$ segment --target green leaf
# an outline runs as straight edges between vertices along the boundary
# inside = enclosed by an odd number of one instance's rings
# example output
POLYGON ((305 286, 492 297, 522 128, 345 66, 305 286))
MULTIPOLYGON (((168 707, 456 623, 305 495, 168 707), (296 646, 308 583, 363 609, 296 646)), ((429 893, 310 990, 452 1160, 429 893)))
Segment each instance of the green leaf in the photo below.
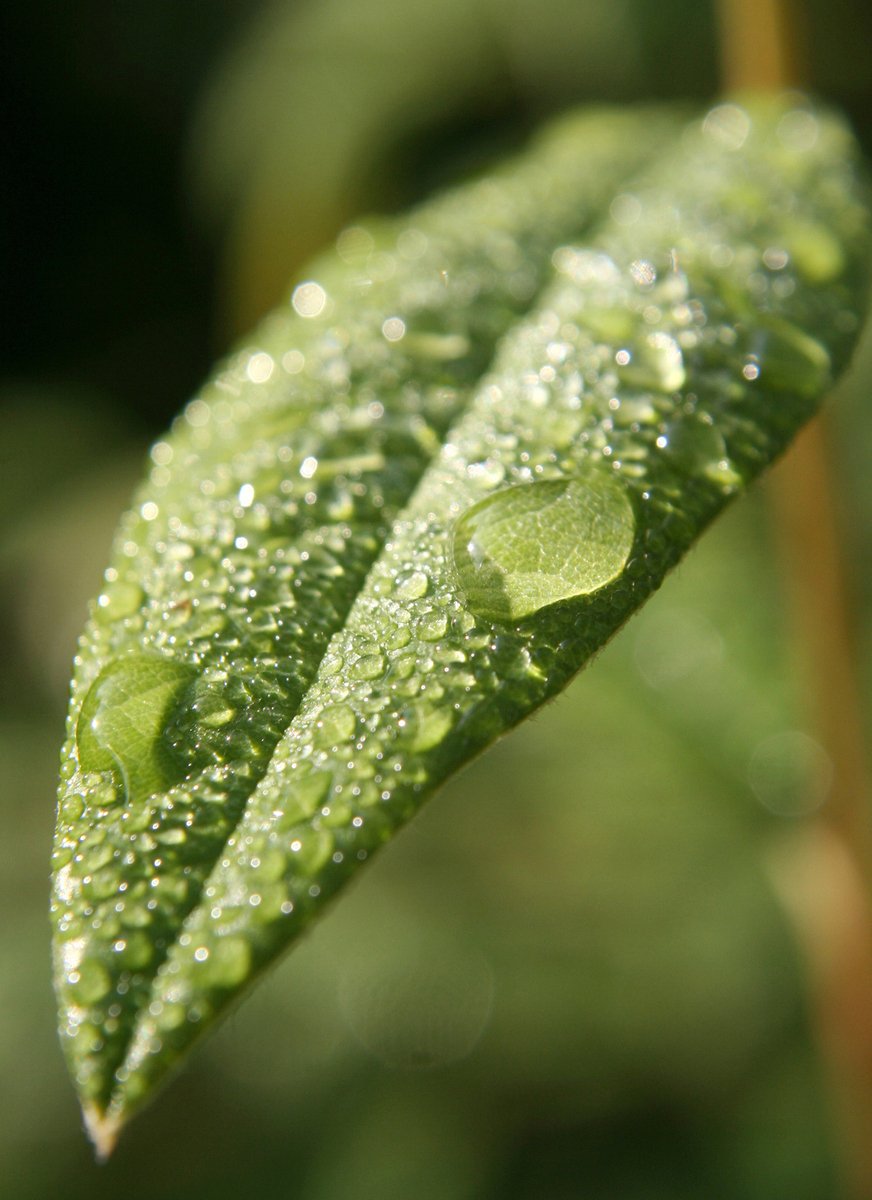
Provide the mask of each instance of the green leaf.
POLYGON ((126 518, 77 660, 64 758, 54 877, 56 976, 65 1049, 98 1148, 103 1148, 206 1029, 448 775, 558 690, 645 599, 713 516, 780 451, 818 402, 854 344, 867 284, 869 233, 853 143, 840 122, 792 101, 720 106, 676 137, 663 115, 597 115, 565 123, 515 166, 440 198, 399 223, 353 228, 203 391, 152 454, 152 475, 126 518), (657 160, 633 184, 625 176, 646 159, 657 160), (611 216, 586 235, 597 208, 611 216))

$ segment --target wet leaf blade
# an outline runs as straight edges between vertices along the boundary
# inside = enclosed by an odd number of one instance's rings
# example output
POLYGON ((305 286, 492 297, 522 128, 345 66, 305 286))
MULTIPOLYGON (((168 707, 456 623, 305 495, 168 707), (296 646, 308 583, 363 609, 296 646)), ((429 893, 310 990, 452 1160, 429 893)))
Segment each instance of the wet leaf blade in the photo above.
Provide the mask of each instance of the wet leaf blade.
MULTIPOLYGON (((153 978, 302 700, 390 530, 457 414, 463 411, 500 335, 530 306, 548 273, 554 244, 582 233, 626 175, 672 135, 676 119, 667 113, 583 113, 551 129, 518 163, 428 203, 405 219, 348 229, 336 246, 190 404, 170 435, 152 449, 150 476, 120 527, 111 567, 80 646, 63 761, 54 879, 56 980, 64 1045, 77 1085, 98 1129, 140 1010, 149 1006, 153 978)), ((317 784, 302 808, 316 812, 317 784)), ((338 709, 332 718, 337 739, 343 734, 338 709)))
POLYGON ((389 528, 373 523, 373 547, 358 589, 238 812, 198 901, 190 904, 133 1014, 134 1028, 110 1095, 99 1093, 109 1122, 122 1123, 231 1001, 299 932, 360 865, 404 823, 439 782, 559 689, 651 593, 712 517, 777 455, 814 408, 850 352, 867 288, 868 220, 852 142, 838 122, 792 103, 770 102, 749 110, 723 104, 677 140, 674 149, 629 191, 586 248, 563 246, 553 255, 558 274, 538 305, 504 340, 491 373, 440 434, 438 448, 389 528), (573 532, 588 552, 572 553, 573 532))

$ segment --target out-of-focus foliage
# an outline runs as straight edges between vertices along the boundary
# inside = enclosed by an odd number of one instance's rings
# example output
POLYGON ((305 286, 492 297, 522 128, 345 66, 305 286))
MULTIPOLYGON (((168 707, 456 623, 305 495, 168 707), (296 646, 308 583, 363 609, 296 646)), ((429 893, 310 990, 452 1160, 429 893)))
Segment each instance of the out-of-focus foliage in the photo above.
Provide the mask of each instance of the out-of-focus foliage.
MULTIPOLYGON (((271 0, 248 36, 237 44, 207 91, 193 132, 192 172, 203 212, 227 222, 228 315, 234 329, 244 329, 281 296, 291 272, 353 214, 372 206, 401 206, 421 196, 446 176, 485 161, 546 113, 578 100, 646 95, 639 78, 655 84, 647 94, 670 93, 656 82, 665 62, 656 47, 668 37, 670 17, 652 23, 637 0, 509 0, 445 0, 436 6, 425 0, 331 0, 313 5, 271 0), (276 121, 277 110, 290 117, 276 121)), ((678 95, 704 94, 713 63, 710 12, 698 5, 676 26, 669 53, 686 55, 689 67, 678 95)))
MULTIPOLYGON (((14 217, 14 342, 4 373, 2 424, 0 782, 2 888, 0 1062, 6 1101, 0 1131, 0 1193, 11 1200, 272 1196, 299 1200, 555 1200, 586 1195, 628 1200, 829 1200, 837 1195, 832 1149, 796 951, 768 879, 769 854, 798 824, 764 806, 790 796, 784 734, 815 735, 798 683, 765 505, 759 494, 733 511, 640 616, 567 695, 446 790, 201 1055, 102 1170, 93 1165, 56 1041, 49 976, 45 873, 68 664, 120 510, 140 472, 145 436, 156 435, 208 365, 207 306, 235 312, 233 267, 224 265, 225 297, 209 300, 209 259, 193 246, 178 183, 183 139, 192 130, 192 104, 223 37, 227 61, 248 44, 250 4, 132 6, 95 0, 68 9, 38 0, 15 8, 7 76, 28 99, 17 135, 14 217), (48 221, 41 203, 64 193, 63 221, 48 221), (387 1039, 385 1018, 409 1017, 402 1039, 387 1039), (499 846, 482 866, 479 846, 497 828, 499 846), (426 1025, 413 1020, 421 994, 433 999, 426 1025), (377 980, 364 971, 364 958, 384 965, 377 980), (93 389, 115 406, 101 412, 93 389)), ((544 11, 516 27, 515 46, 550 26, 566 69, 458 103, 449 121, 439 99, 367 157, 365 186, 345 200, 354 171, 316 201, 337 214, 397 203, 508 141, 538 113, 572 98, 715 93, 713 20, 697 0, 634 1, 624 36, 630 68, 600 62, 583 27, 574 71, 571 40, 544 11)), ((868 352, 833 408, 868 699, 872 597, 869 387, 872 357, 868 352)), ((868 148, 871 138, 867 53, 872 8, 858 0, 809 3, 814 85, 852 112, 868 148)), ((222 186, 224 230, 239 230, 240 177, 222 186)), ((262 110, 277 139, 299 118, 278 103, 262 110)), ((456 93, 451 49, 440 60, 443 97, 456 93)), ((241 103, 227 118, 254 130, 257 115, 241 103)), ((406 43, 417 56, 443 44, 434 36, 406 43)), ((312 23, 324 4, 284 6, 312 23)), ((346 16, 346 43, 355 46, 354 16, 346 16)), ((190 134, 190 162, 206 142, 190 134)))

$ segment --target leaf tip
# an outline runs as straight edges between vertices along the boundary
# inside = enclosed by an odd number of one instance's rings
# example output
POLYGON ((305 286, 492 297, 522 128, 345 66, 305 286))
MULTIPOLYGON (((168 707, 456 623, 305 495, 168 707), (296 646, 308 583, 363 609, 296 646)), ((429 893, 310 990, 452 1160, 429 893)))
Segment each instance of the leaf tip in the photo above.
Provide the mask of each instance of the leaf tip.
POLYGON ((110 1114, 92 1105, 87 1105, 82 1108, 86 1130, 93 1145, 96 1159, 101 1164, 107 1161, 115 1149, 123 1122, 115 1115, 110 1114))

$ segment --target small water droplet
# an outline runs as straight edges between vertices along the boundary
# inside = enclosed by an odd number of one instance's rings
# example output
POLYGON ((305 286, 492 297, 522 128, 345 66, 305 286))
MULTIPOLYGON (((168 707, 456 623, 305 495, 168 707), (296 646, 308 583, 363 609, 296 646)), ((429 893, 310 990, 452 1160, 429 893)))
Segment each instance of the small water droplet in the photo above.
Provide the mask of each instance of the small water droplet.
POLYGON ((752 338, 754 366, 759 362, 759 376, 767 387, 790 392, 800 397, 815 398, 825 391, 830 381, 831 361, 828 352, 821 342, 791 323, 771 316, 760 319, 760 325, 752 338))
POLYGON ((413 753, 420 753, 439 745, 453 725, 454 719, 453 713, 449 709, 439 708, 430 710, 418 705, 415 711, 412 722, 413 726, 413 734, 410 748, 413 753))
POLYGON ((98 599, 99 616, 114 621, 131 615, 139 609, 144 598, 144 594, 141 588, 135 583, 119 580, 108 585, 98 599))
POLYGON ((685 382, 686 374, 682 352, 677 342, 667 333, 660 331, 649 334, 629 352, 619 350, 616 360, 622 380, 631 386, 668 393, 678 390, 685 382))
POLYGON ((635 534, 635 516, 625 488, 619 480, 601 471, 592 470, 567 480, 538 482, 504 489, 471 507, 459 518, 454 530, 453 555, 457 579, 472 611, 486 620, 510 621, 529 616, 554 603, 592 593, 618 577, 628 560, 635 534))
POLYGON ((383 674, 385 667, 385 658, 379 653, 363 655, 354 665, 354 674, 359 678, 365 680, 372 680, 377 678, 383 674))
POLYGON ((418 637, 425 641, 437 641, 445 635, 448 623, 446 614, 436 611, 423 616, 415 623, 415 631, 418 637))
POLYGON ((693 414, 673 420, 666 427, 664 443, 676 461, 685 468, 694 471, 703 470, 711 464, 719 462, 726 457, 726 449, 723 437, 712 421, 703 414, 693 414))
MULTIPOLYGON (((241 937, 218 937, 211 945, 205 958, 199 972, 198 979, 209 988, 233 988, 247 978, 251 965, 251 951, 241 937)), ((193 958, 197 958, 196 951, 193 958)))
POLYGON ((428 578, 423 572, 414 571, 398 581, 394 591, 395 599, 402 601, 407 601, 419 599, 425 596, 428 590, 428 578))
POLYGON ((473 463, 467 467, 466 472, 469 479, 491 489, 501 483, 505 476, 505 466, 497 459, 489 459, 473 463))
POLYGON ((343 705, 334 705, 324 709, 316 725, 315 742, 321 746, 328 746, 345 743, 351 739, 356 730, 357 720, 355 713, 349 708, 343 705))
POLYGON ((69 973, 68 978, 72 986, 73 995, 78 1002, 87 1005, 98 1003, 109 992, 111 985, 109 974, 102 964, 92 959, 87 959, 79 963, 77 968, 69 973))
POLYGON ((302 822, 308 820, 322 803, 333 779, 328 772, 316 772, 298 777, 291 776, 287 782, 286 791, 282 797, 282 810, 275 816, 276 828, 282 832, 294 828, 302 822))

